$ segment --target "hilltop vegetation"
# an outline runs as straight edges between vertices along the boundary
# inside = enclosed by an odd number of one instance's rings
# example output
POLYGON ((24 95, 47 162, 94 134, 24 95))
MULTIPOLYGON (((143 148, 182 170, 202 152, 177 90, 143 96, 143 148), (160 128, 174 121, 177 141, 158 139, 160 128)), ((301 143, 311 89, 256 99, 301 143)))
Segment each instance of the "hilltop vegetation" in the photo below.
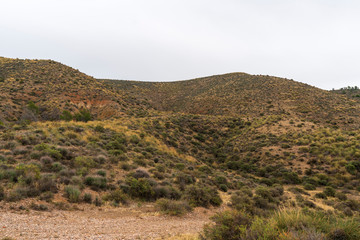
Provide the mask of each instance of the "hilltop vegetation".
POLYGON ((145 202, 151 203, 163 214, 182 216, 197 207, 212 208, 223 207, 226 211, 215 216, 213 225, 206 226, 200 237, 210 239, 356 239, 360 237, 358 220, 360 216, 360 157, 359 102, 350 98, 358 89, 343 89, 339 92, 322 90, 286 79, 238 73, 170 83, 152 83, 124 81, 97 80, 64 65, 52 61, 24 60, 0 58, 1 111, 0 116, 0 200, 19 205, 18 209, 45 211, 53 209, 71 209, 79 204, 116 207, 145 202))
POLYGON ((339 94, 344 95, 348 97, 360 102, 360 91, 359 87, 356 86, 352 87, 348 86, 350 87, 345 87, 337 90, 333 90, 331 91, 339 94))
POLYGON ((94 119, 104 119, 117 116, 139 114, 146 114, 146 109, 143 105, 127 95, 123 92, 107 88, 101 83, 95 79, 80 72, 72 68, 51 60, 25 60, 4 58, 0 58, 0 86, 1 90, 0 97, 0 120, 5 121, 30 120, 32 121, 41 120, 59 120, 65 111, 74 114, 84 111, 89 111, 94 119))
POLYGON ((162 111, 169 111, 196 114, 239 116, 249 118, 273 115, 287 115, 293 118, 301 118, 324 124, 337 125, 355 127, 359 127, 360 106, 358 103, 346 97, 339 95, 288 79, 259 75, 251 75, 244 73, 233 73, 208 77, 185 81, 169 82, 144 82, 109 80, 102 80, 111 85, 130 93, 140 99, 147 101, 155 108, 162 111))

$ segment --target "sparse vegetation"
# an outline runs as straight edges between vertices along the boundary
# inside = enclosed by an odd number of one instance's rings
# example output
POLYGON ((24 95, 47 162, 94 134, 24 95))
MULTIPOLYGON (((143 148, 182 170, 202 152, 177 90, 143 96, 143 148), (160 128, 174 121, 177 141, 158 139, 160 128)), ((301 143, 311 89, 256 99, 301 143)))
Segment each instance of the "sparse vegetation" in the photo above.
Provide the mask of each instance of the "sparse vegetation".
POLYGON ((27 208, 38 211, 46 211, 54 206, 59 207, 61 198, 70 205, 91 204, 98 206, 106 205, 115 207, 148 202, 164 214, 180 216, 198 207, 213 209, 225 204, 232 209, 214 216, 214 224, 205 228, 203 238, 208 239, 355 239, 360 238, 358 222, 360 205, 358 200, 360 177, 360 104, 343 96, 358 92, 357 88, 341 89, 346 93, 328 92, 284 79, 266 76, 254 76, 239 73, 174 83, 147 83, 98 81, 64 65, 51 61, 37 61, 0 58, 2 97, 4 103, 0 107, 0 201, 18 202, 28 198, 33 204, 27 208), (47 85, 52 80, 51 90, 47 85))

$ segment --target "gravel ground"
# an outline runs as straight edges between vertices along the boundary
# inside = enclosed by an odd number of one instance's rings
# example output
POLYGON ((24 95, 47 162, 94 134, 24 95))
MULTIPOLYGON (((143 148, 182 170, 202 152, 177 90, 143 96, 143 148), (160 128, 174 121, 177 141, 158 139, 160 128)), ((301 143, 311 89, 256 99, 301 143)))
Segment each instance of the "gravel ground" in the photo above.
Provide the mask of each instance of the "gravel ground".
POLYGON ((209 222, 209 218, 214 212, 203 209, 195 209, 195 211, 182 217, 176 217, 164 216, 154 211, 145 211, 142 209, 128 207, 128 208, 89 209, 73 211, 53 210, 48 212, 28 211, 19 211, 0 209, 0 239, 7 237, 11 237, 18 240, 24 239, 119 239, 130 240, 135 239, 161 239, 180 234, 193 234, 201 231, 204 224, 209 222))

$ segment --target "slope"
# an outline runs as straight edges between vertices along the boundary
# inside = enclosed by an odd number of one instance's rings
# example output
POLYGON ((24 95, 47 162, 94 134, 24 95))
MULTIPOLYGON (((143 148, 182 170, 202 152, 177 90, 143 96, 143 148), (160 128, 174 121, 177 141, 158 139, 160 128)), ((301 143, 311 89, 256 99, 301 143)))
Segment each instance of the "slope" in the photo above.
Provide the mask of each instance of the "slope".
POLYGON ((332 90, 332 92, 346 96, 349 98, 353 99, 359 102, 360 102, 360 91, 359 87, 355 86, 356 87, 346 87, 336 90, 332 90))
POLYGON ((186 81, 170 82, 146 82, 103 80, 107 83, 131 94, 147 101, 154 107, 159 110, 196 114, 219 115, 226 115, 246 117, 257 117, 269 115, 289 115, 294 117, 303 118, 317 122, 328 123, 335 125, 352 125, 359 126, 360 107, 355 101, 343 96, 301 83, 295 81, 277 77, 258 75, 251 75, 244 73, 233 73, 229 74, 213 76, 186 81))
POLYGON ((100 119, 130 114, 143 111, 143 106, 138 102, 121 91, 114 90, 110 88, 105 87, 103 83, 72 68, 51 60, 25 60, 4 58, 0 57, 0 99, 1 103, 0 108, 0 119, 9 121, 14 120, 26 119, 31 120, 58 120, 63 111, 66 110, 75 113, 82 109, 88 109, 95 118, 100 119))

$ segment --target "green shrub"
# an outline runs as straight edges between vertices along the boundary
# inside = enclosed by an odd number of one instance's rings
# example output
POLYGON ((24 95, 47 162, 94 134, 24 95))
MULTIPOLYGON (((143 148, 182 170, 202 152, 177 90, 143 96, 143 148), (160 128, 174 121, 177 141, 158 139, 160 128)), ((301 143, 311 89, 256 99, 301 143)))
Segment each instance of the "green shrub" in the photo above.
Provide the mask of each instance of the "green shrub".
POLYGON ((326 196, 333 197, 335 197, 336 191, 334 188, 328 186, 326 187, 325 188, 323 192, 326 196))
POLYGON ((50 146, 49 145, 45 143, 40 143, 42 144, 39 144, 35 146, 34 147, 35 150, 42 151, 48 149, 50 149, 50 146))
POLYGON ((220 185, 221 184, 227 184, 227 179, 223 176, 216 176, 215 178, 215 182, 220 185))
POLYGON ((220 206, 222 202, 217 190, 211 188, 207 186, 193 185, 189 185, 186 189, 185 193, 185 197, 189 202, 191 206, 198 207, 196 206, 208 207, 211 205, 216 206, 220 206))
POLYGON ((83 197, 83 201, 86 203, 87 203, 91 204, 92 202, 92 194, 90 193, 85 193, 83 197))
POLYGON ((103 203, 101 198, 98 196, 97 195, 94 201, 95 206, 102 206, 103 203))
POLYGON ((130 164, 126 163, 121 163, 120 167, 122 167, 120 168, 124 170, 127 171, 131 170, 132 166, 130 164))
POLYGON ((315 198, 326 199, 327 199, 327 195, 322 192, 318 193, 317 192, 314 196, 315 198))
POLYGON ((257 195, 265 199, 266 199, 270 202, 274 202, 274 199, 271 193, 270 189, 269 189, 265 187, 259 186, 261 187, 256 188, 255 193, 257 195))
POLYGON ((175 168, 181 171, 185 169, 185 164, 181 163, 177 163, 175 166, 175 168))
POLYGON ((215 240, 224 240, 267 239, 281 239, 285 240, 300 239, 323 239, 336 240, 340 239, 353 240, 360 239, 360 223, 351 218, 343 218, 336 216, 325 216, 322 212, 312 211, 283 210, 274 213, 268 217, 255 217, 250 216, 245 213, 236 211, 229 212, 229 211, 218 214, 213 218, 215 225, 207 225, 201 235, 202 239, 215 240))
POLYGON ((51 175, 42 175, 38 182, 38 188, 40 192, 51 192, 56 193, 58 190, 57 186, 55 181, 51 175))
POLYGON ((40 113, 39 112, 39 107, 35 105, 36 104, 32 101, 29 101, 27 107, 29 110, 36 114, 40 113))
POLYGON ((130 138, 130 142, 134 144, 138 144, 139 143, 141 139, 136 135, 132 135, 130 138))
POLYGON ((65 109, 62 113, 62 116, 61 114, 60 119, 65 121, 69 121, 73 120, 73 116, 70 111, 66 110, 65 109))
POLYGON ((170 199, 177 200, 181 198, 181 193, 176 189, 170 186, 156 186, 152 189, 154 190, 154 194, 156 199, 161 198, 166 198, 170 199))
POLYGON ((356 173, 356 167, 355 166, 351 164, 347 164, 345 167, 348 172, 353 175, 357 174, 356 173))
POLYGON ((126 182, 128 186, 128 191, 127 193, 132 197, 141 199, 146 200, 150 200, 154 199, 155 195, 155 193, 148 179, 144 178, 137 179, 132 177, 128 177, 126 180, 126 182))
POLYGON ((121 204, 120 203, 125 205, 128 204, 128 197, 119 189, 112 191, 106 195, 104 196, 104 200, 107 201, 112 201, 117 204, 121 204))
POLYGON ((227 185, 223 184, 220 184, 219 186, 219 190, 224 191, 222 192, 227 192, 228 190, 228 189, 227 185))
POLYGON ((101 169, 102 170, 98 170, 97 173, 99 175, 103 177, 106 177, 106 171, 101 169))
POLYGON ((337 192, 335 195, 335 197, 342 201, 348 200, 347 199, 347 197, 345 193, 337 192))
POLYGON ((293 172, 284 172, 282 175, 284 184, 299 184, 301 183, 301 179, 299 177, 297 173, 293 172))
POLYGON ((65 168, 60 162, 54 162, 51 166, 51 170, 54 172, 59 172, 65 168))
POLYGON ((68 198, 69 202, 75 203, 79 202, 80 198, 80 193, 81 195, 80 189, 79 191, 78 187, 74 186, 66 186, 65 189, 66 197, 68 198))
POLYGON ((87 122, 93 119, 92 118, 90 111, 85 109, 83 109, 81 110, 77 113, 75 113, 73 118, 77 121, 80 121, 87 122))
POLYGON ((238 191, 231 195, 230 202, 231 207, 237 210, 242 211, 253 213, 254 211, 254 204, 250 196, 240 191, 238 191))
POLYGON ((316 188, 313 184, 307 183, 304 184, 304 189, 307 190, 316 190, 316 188))
POLYGON ((84 180, 84 184, 85 184, 91 187, 93 190, 106 189, 107 185, 107 179, 101 176, 86 176, 84 180))
POLYGON ((92 168, 96 166, 96 165, 95 161, 90 157, 80 156, 75 158, 74 164, 76 168, 92 168))
POLYGON ((215 240, 240 240, 245 239, 247 230, 250 225, 251 225, 252 221, 252 217, 245 213, 236 211, 226 211, 215 215, 212 219, 215 223, 214 227, 209 225, 205 226, 204 231, 202 235, 202 239, 215 240))
POLYGON ((5 191, 3 187, 1 185, 0 188, 0 201, 4 200, 5 198, 5 191))
POLYGON ((96 132, 104 133, 105 132, 105 128, 104 127, 100 125, 96 125, 94 129, 96 132))
POLYGON ((166 199, 158 199, 156 203, 156 207, 162 212, 169 215, 176 216, 180 216, 186 213, 191 211, 192 209, 188 203, 184 201, 178 201, 166 199))

